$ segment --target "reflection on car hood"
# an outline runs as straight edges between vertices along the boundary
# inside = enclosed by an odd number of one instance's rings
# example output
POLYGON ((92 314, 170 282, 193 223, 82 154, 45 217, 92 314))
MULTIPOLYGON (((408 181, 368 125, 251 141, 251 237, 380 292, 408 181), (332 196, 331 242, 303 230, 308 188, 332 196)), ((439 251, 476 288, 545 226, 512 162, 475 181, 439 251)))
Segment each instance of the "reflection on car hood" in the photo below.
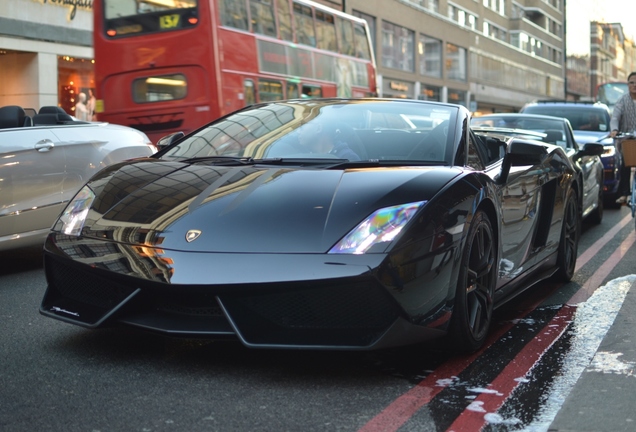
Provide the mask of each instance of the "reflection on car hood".
POLYGON ((332 170, 258 166, 228 167, 153 161, 146 160, 127 164, 94 178, 90 184, 97 196, 84 229, 84 235, 112 238, 117 241, 178 250, 221 252, 324 253, 347 233, 377 209, 412 202, 429 200, 450 180, 461 173, 461 169, 433 167, 332 170), (200 231, 200 236, 190 243, 186 241, 186 234, 200 231))

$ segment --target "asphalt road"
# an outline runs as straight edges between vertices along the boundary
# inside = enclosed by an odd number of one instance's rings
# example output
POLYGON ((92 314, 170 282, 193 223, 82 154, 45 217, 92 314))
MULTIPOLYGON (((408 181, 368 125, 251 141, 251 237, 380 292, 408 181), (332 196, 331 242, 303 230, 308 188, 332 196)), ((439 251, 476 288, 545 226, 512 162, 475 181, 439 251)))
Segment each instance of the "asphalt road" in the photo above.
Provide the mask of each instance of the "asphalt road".
MULTIPOLYGON (((593 296, 596 289, 614 279, 635 273, 636 249, 630 241, 634 235, 634 223, 626 208, 607 210, 601 226, 585 226, 580 248, 580 267, 569 285, 541 284, 498 311, 488 347, 472 356, 455 356, 438 343, 402 349, 364 353, 261 350, 247 350, 237 342, 175 339, 127 329, 88 330, 43 317, 37 311, 46 286, 38 248, 0 253, 0 431, 356 431, 531 430, 545 430, 555 416, 564 426, 577 417, 577 406, 565 405, 568 396, 582 390, 570 386, 556 403, 550 398, 560 377, 567 375, 568 361, 585 335, 573 324, 577 308, 593 296)), ((624 402, 625 392, 604 391, 606 401, 624 402)), ((574 382, 585 380, 577 375, 574 382)))

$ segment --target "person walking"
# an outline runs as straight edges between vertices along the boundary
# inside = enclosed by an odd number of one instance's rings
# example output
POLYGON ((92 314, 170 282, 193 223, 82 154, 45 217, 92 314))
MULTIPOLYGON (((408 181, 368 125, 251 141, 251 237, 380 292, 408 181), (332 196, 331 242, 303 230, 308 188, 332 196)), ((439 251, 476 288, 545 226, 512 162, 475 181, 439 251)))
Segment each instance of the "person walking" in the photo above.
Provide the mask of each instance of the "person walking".
MULTIPOLYGON (((619 132, 621 133, 632 133, 636 131, 636 72, 631 72, 628 77, 628 93, 620 98, 617 102, 613 110, 610 125, 610 137, 615 138, 619 132)), ((625 166, 623 161, 620 168, 620 172, 619 197, 616 201, 617 204, 625 204, 630 194, 630 182, 631 168, 625 166)), ((620 142, 618 142, 616 151, 621 152, 620 142)))

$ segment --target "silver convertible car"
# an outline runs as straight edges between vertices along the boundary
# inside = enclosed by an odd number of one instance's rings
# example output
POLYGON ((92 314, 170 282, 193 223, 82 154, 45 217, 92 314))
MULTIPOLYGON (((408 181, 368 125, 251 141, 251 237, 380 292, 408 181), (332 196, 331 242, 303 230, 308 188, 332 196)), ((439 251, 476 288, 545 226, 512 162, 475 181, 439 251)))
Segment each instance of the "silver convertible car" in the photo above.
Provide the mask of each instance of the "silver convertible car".
POLYGON ((0 106, 0 251, 42 244, 53 223, 68 202, 86 182, 91 177, 101 169, 116 162, 139 157, 147 157, 155 152, 155 148, 145 134, 132 128, 105 123, 93 123, 76 121, 59 107, 43 107, 33 115, 28 115, 24 109, 18 106, 0 106))

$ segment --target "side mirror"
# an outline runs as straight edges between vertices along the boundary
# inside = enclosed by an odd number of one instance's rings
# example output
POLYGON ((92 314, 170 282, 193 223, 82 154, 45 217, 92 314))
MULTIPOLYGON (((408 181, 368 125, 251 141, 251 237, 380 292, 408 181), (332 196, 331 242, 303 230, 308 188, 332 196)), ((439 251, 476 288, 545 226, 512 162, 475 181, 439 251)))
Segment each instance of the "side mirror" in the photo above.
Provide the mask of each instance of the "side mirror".
POLYGON ((538 144, 534 144, 521 141, 513 141, 507 146, 507 152, 504 157, 501 167, 501 172, 497 178, 497 183, 502 184, 507 181, 511 167, 516 166, 536 165, 542 163, 547 156, 548 152, 545 146, 538 144))
POLYGON ((163 137, 158 140, 156 145, 159 150, 162 150, 168 147, 185 136, 186 135, 182 132, 180 131, 163 137))
POLYGON ((604 152, 605 145, 598 143, 586 143, 579 151, 576 155, 576 159, 584 156, 601 156, 604 152))

